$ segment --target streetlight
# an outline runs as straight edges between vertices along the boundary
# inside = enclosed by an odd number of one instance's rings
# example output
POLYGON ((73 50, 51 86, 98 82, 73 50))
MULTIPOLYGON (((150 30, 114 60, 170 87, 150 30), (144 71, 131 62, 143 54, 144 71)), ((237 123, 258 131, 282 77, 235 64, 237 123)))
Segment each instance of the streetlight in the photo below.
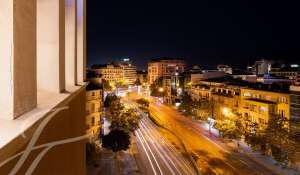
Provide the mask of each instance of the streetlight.
POLYGON ((222 110, 223 115, 225 116, 229 116, 230 112, 228 108, 224 107, 222 110))
POLYGON ((159 92, 164 92, 164 88, 162 87, 160 87, 159 90, 159 92))

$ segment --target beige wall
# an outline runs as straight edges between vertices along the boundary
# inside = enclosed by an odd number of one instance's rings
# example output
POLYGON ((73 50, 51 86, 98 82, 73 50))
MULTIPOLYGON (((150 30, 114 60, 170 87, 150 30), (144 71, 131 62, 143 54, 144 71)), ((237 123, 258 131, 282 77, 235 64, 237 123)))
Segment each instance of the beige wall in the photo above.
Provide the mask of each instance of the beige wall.
POLYGON ((37 73, 38 88, 49 91, 58 93, 65 90, 65 5, 64 1, 58 0, 37 0, 37 63, 38 75, 37 73))
POLYGON ((36 72, 36 0, 1 0, 0 3, 0 74, 0 80, 1 84, 0 89, 0 118, 11 119, 17 118, 20 115, 36 107, 37 99, 37 95, 36 91, 37 87, 36 72))
POLYGON ((66 74, 65 72, 66 78, 66 85, 75 85, 77 82, 77 61, 76 63, 77 57, 76 58, 77 53, 77 42, 76 38, 77 34, 77 26, 76 28, 77 22, 76 17, 77 11, 76 0, 65 0, 66 7, 65 12, 65 60, 66 68, 66 74))
MULTIPOLYGON (((56 107, 70 106, 68 110, 59 112, 48 124, 37 141, 36 146, 54 141, 85 135, 85 91, 83 87, 56 107)), ((64 144, 59 146, 53 147, 43 158, 34 172, 33 175, 81 175, 85 174, 85 144, 87 140, 83 140, 77 142, 64 144)), ((14 155, 19 152, 24 150, 27 145, 29 140, 39 124, 46 116, 25 132, 26 138, 19 136, 0 150, 0 162, 14 155)), ((46 148, 42 148, 31 152, 28 158, 20 170, 17 174, 24 174, 38 153, 39 153, 46 148)), ((18 157, 0 168, 0 175, 8 174, 16 163, 20 157, 18 157)))

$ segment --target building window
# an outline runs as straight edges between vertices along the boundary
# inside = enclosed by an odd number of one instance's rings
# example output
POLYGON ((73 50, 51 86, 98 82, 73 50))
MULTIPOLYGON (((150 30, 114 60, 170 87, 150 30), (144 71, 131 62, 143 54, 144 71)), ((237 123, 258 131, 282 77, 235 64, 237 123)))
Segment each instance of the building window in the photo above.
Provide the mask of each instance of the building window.
POLYGON ((95 118, 93 116, 91 119, 91 126, 94 126, 95 124, 95 118))
POLYGON ((251 97, 251 93, 247 92, 245 92, 244 95, 244 97, 251 97))

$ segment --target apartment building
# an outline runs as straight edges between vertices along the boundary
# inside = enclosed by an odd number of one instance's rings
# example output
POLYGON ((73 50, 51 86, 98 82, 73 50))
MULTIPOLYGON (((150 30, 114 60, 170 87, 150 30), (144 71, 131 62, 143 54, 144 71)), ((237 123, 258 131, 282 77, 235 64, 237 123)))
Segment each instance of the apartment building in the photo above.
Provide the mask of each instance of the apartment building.
POLYGON ((118 64, 123 70, 123 77, 125 84, 130 85, 134 85, 136 83, 137 77, 137 71, 136 66, 135 66, 131 63, 129 59, 123 59, 123 61, 118 64))
POLYGON ((265 126, 271 118, 272 116, 277 115, 290 119, 290 105, 291 103, 289 94, 268 91, 249 89, 245 88, 241 88, 241 104, 240 111, 241 115, 251 121, 259 124, 259 126, 265 126))
POLYGON ((291 110, 290 110, 291 119, 296 121, 300 121, 300 86, 296 86, 294 85, 290 87, 290 91, 291 105, 291 110))
POLYGON ((283 68, 272 70, 271 69, 270 73, 276 76, 283 77, 284 77, 291 80, 296 80, 297 78, 298 68, 296 67, 283 67, 283 68))
POLYGON ((223 83, 221 83, 207 82, 203 81, 196 85, 193 85, 188 91, 188 92, 191 96, 192 99, 197 101, 202 100, 210 101, 211 105, 214 105, 214 117, 222 117, 223 115, 223 111, 225 108, 229 110, 233 114, 239 115, 240 99, 240 88, 236 86, 227 85, 223 83))
POLYGON ((233 71, 232 67, 231 67, 227 65, 226 65, 221 64, 217 65, 217 70, 221 72, 223 72, 227 74, 232 74, 233 72, 233 71))
POLYGON ((148 64, 148 79, 150 84, 151 84, 156 80, 162 77, 169 76, 174 76, 175 74, 179 74, 184 72, 186 65, 185 61, 181 59, 162 58, 158 59, 155 59, 151 60, 148 64))
POLYGON ((192 87, 188 90, 188 94, 190 95, 192 99, 197 101, 202 100, 209 100, 211 97, 211 87, 207 85, 199 84, 197 85, 192 85, 192 87))
POLYGON ((211 99, 220 106, 220 110, 216 112, 222 113, 223 108, 227 108, 230 109, 231 112, 237 114, 239 113, 240 101, 240 87, 228 85, 224 85, 226 86, 212 87, 211 92, 211 99))
POLYGON ((66 1, 50 0, 1 0, 0 5, 0 79, 1 84, 0 93, 0 174, 17 174, 50 175, 56 174, 67 175, 80 175, 85 174, 85 145, 89 137, 85 132, 85 82, 86 40, 85 36, 86 12, 86 0, 70 0, 66 1))
POLYGON ((87 128, 86 133, 92 136, 90 139, 90 142, 94 142, 99 143, 99 138, 101 131, 101 120, 103 113, 103 108, 104 104, 103 99, 103 89, 101 85, 92 83, 89 83, 87 87, 86 88, 86 124, 87 128))
POLYGON ((286 93, 282 93, 269 91, 256 89, 251 89, 234 85, 228 85, 227 83, 208 81, 202 81, 196 85, 193 85, 188 91, 191 96, 193 100, 209 100, 215 104, 214 115, 217 116, 222 116, 222 110, 229 110, 233 113, 244 118, 248 121, 254 122, 258 124, 263 129, 271 118, 271 117, 276 115, 284 117, 288 119, 299 118, 297 112, 299 111, 298 107, 299 107, 298 101, 299 95, 295 92, 291 94, 286 93))
POLYGON ((124 82, 124 77, 123 68, 117 65, 111 64, 106 64, 102 65, 93 65, 91 70, 95 72, 96 76, 100 77, 105 80, 109 82, 114 83, 124 82))

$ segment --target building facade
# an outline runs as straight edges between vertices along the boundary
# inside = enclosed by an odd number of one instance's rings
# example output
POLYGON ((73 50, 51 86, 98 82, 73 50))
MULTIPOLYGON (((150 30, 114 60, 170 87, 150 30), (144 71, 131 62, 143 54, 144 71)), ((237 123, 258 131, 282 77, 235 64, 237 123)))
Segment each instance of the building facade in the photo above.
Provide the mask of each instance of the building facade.
POLYGON ((290 111, 291 119, 295 121, 300 122, 300 86, 291 86, 290 89, 291 106, 290 111))
POLYGON ((148 64, 148 79, 150 84, 151 84, 156 80, 162 77, 175 75, 175 73, 177 73, 179 74, 184 72, 186 65, 185 61, 181 59, 176 59, 164 58, 160 58, 162 59, 157 59, 151 60, 148 64))
POLYGON ((261 76, 266 75, 264 74, 269 74, 269 72, 270 72, 273 61, 262 59, 257 61, 256 61, 253 66, 249 67, 250 68, 249 72, 250 70, 254 75, 261 76))
POLYGON ((231 67, 227 65, 225 65, 221 64, 217 66, 217 70, 223 72, 225 72, 227 74, 232 74, 233 72, 233 71, 232 67, 231 67))
POLYGON ((103 99, 103 88, 99 85, 91 83, 89 83, 89 84, 86 88, 86 121, 87 131, 86 129, 87 134, 91 135, 90 142, 94 142, 98 143, 101 132, 101 120, 103 113, 103 108, 104 104, 103 99))
POLYGON ((123 68, 119 66, 112 64, 107 64, 105 65, 93 65, 92 67, 92 71, 94 71, 97 76, 100 77, 105 80, 111 83, 115 83, 124 82, 124 78, 123 68))
POLYGON ((123 61, 119 63, 119 65, 123 70, 123 78, 126 85, 134 85, 136 83, 137 77, 137 72, 136 65, 135 67, 129 59, 124 59, 123 61))
POLYGON ((280 116, 286 118, 286 119, 299 118, 298 112, 300 108, 298 103, 299 99, 299 95, 296 92, 292 94, 275 92, 268 91, 255 89, 250 89, 238 86, 228 85, 225 83, 221 83, 206 81, 202 81, 196 85, 192 85, 188 92, 193 100, 199 101, 203 100, 206 101, 210 101, 210 103, 214 103, 214 117, 222 117, 225 109, 233 114, 237 116, 243 117, 245 120, 253 123, 257 123, 260 128, 264 128, 272 117, 276 116, 280 116))
POLYGON ((240 112, 243 117, 253 122, 258 124, 262 127, 266 125, 270 119, 274 116, 279 116, 284 117, 288 119, 290 119, 290 108, 291 102, 289 94, 283 93, 274 92, 259 90, 241 88, 241 103, 240 112))

